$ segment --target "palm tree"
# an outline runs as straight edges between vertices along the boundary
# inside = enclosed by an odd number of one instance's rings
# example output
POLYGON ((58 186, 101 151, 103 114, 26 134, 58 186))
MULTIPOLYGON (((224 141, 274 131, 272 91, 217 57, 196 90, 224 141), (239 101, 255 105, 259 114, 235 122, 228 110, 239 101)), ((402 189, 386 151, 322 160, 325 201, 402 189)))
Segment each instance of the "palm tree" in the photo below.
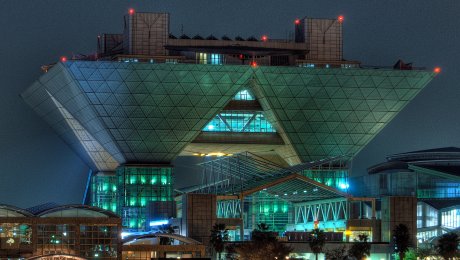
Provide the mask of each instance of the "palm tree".
POLYGON ((325 259, 332 260, 342 260, 346 258, 346 247, 344 246, 340 247, 338 247, 334 249, 328 250, 326 253, 325 259))
POLYGON ((365 258, 366 256, 370 256, 370 250, 371 246, 368 242, 368 236, 365 234, 361 234, 357 237, 360 238, 354 242, 352 246, 349 250, 348 252, 349 256, 355 257, 357 260, 361 260, 365 258))
POLYGON ((210 242, 214 249, 218 254, 218 258, 219 260, 221 256, 221 252, 223 252, 225 248, 225 243, 229 240, 228 229, 226 229, 226 225, 222 223, 216 223, 213 227, 211 231, 211 233, 210 242))
POLYGON ((257 223, 258 230, 265 232, 269 231, 270 226, 265 223, 259 223, 258 225, 257 223))
POLYGON ((440 237, 436 245, 436 250, 440 256, 441 255, 444 259, 450 259, 456 257, 458 254, 458 248, 460 240, 460 239, 456 233, 446 233, 440 237))
POLYGON ((323 231, 317 228, 312 231, 311 235, 308 240, 309 245, 312 251, 315 255, 316 260, 318 260, 318 254, 322 252, 326 241, 326 238, 323 231))
POLYGON ((393 231, 393 239, 395 246, 395 250, 399 255, 399 259, 403 260, 406 254, 411 245, 411 237, 407 226, 403 224, 398 224, 393 231))
POLYGON ((239 259, 261 260, 270 259, 285 259, 294 249, 277 240, 276 232, 270 232, 270 226, 264 223, 259 223, 256 229, 253 230, 251 237, 251 242, 242 244, 237 246, 235 250, 238 254, 240 258, 239 259))
POLYGON ((256 243, 260 243, 264 244, 268 242, 272 242, 276 240, 276 235, 272 232, 270 232, 270 226, 265 223, 261 223, 257 224, 257 229, 253 230, 252 234, 251 235, 252 241, 256 243))

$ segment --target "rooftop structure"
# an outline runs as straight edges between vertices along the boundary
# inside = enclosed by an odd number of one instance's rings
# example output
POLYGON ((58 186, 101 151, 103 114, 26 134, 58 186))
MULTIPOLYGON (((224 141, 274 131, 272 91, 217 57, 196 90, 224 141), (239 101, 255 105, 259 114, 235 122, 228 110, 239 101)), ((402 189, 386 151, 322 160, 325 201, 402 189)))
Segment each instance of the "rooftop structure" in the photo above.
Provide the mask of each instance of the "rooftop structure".
MULTIPOLYGON (((148 230, 150 220, 162 219, 174 213, 172 160, 181 155, 210 156, 228 156, 230 160, 240 153, 249 152, 261 160, 270 161, 275 169, 258 176, 251 175, 243 190, 261 187, 280 177, 289 179, 289 187, 322 187, 321 191, 328 195, 335 194, 328 184, 324 185, 314 179, 328 181, 310 169, 312 182, 299 172, 306 172, 318 162, 344 156, 350 160, 367 144, 432 80, 436 73, 399 62, 394 68, 364 67, 359 62, 345 60, 342 48, 343 18, 333 19, 302 18, 294 21, 294 39, 272 39, 268 37, 230 38, 175 36, 169 31, 169 14, 130 11, 125 17, 125 27, 122 34, 105 34, 98 37, 98 55, 62 59, 58 63, 45 67, 46 72, 21 95, 25 101, 69 144, 94 172, 90 192, 91 204, 118 213, 123 219, 123 226, 131 230, 148 230)), ((340 167, 327 172, 328 177, 346 178, 347 168, 340 167)), ((312 200, 297 194, 297 202, 312 200)), ((348 184, 336 181, 339 190, 348 184)))

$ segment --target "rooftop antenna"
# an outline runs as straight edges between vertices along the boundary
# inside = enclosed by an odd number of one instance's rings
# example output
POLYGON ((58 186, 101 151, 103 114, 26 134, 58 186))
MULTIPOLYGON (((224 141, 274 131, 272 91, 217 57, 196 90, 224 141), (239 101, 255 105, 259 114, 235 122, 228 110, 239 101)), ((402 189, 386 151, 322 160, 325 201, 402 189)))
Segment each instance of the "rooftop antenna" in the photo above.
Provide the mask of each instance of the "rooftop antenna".
POLYGON ((181 35, 185 34, 184 33, 184 27, 182 23, 181 25, 181 35))

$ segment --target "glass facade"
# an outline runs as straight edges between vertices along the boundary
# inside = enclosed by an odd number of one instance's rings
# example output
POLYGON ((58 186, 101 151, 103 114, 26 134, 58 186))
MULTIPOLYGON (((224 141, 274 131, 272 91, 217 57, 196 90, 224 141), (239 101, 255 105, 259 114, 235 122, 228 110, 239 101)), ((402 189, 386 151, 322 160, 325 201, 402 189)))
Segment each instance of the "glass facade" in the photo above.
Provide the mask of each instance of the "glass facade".
POLYGON ((117 257, 117 252, 118 250, 117 245, 118 227, 109 225, 80 225, 80 247, 81 255, 88 259, 111 259, 117 257))
POLYGON ((262 111, 229 111, 223 111, 214 117, 202 130, 208 132, 231 132, 272 133, 276 132, 275 128, 268 122, 264 116, 262 111))
POLYGON ((420 201, 417 205, 417 228, 421 228, 432 227, 438 226, 438 210, 425 203, 421 202, 420 201))
POLYGON ((451 209, 441 212, 441 225, 444 227, 455 229, 459 227, 460 227, 460 209, 458 208, 453 208, 455 209, 451 209))
POLYGON ((281 233, 286 231, 286 226, 288 223, 292 223, 292 214, 293 208, 291 203, 284 201, 268 194, 262 191, 252 195, 252 196, 247 199, 250 201, 244 204, 247 204, 245 212, 247 212, 245 224, 245 229, 253 230, 253 229, 257 228, 257 224, 264 223, 270 226, 270 231, 278 232, 281 233))
POLYGON ((77 225, 57 224, 42 224, 37 226, 37 248, 40 254, 44 255, 51 254, 60 254, 79 255, 76 248, 77 232, 77 225))
POLYGON ((234 96, 233 100, 239 100, 250 101, 255 100, 255 99, 254 95, 248 90, 244 89, 240 91, 234 96))
POLYGON ((144 167, 126 166, 117 168, 116 174, 118 179, 117 212, 123 219, 122 225, 130 230, 144 230, 146 228, 146 213, 149 202, 168 202, 173 201, 173 192, 172 167, 144 167))
POLYGON ((104 173, 99 173, 92 176, 91 179, 91 205, 105 209, 105 210, 109 210, 115 213, 117 212, 117 178, 115 173, 110 174, 104 173))
POLYGON ((348 175, 348 169, 339 168, 337 169, 312 169, 304 170, 301 174, 313 180, 331 187, 344 191, 348 190, 349 186, 348 175))
POLYGON ((39 224, 37 227, 37 254, 41 255, 56 254, 63 254, 76 255, 84 257, 87 259, 116 259, 118 254, 118 226, 109 224, 103 225, 96 224, 92 225, 58 224, 39 224))
POLYGON ((19 246, 22 245, 30 245, 32 240, 32 229, 30 225, 31 224, 17 223, 4 223, 0 224, 0 240, 5 241, 7 242, 4 243, 11 244, 15 244, 19 246), (8 242, 9 239, 10 242, 8 242))

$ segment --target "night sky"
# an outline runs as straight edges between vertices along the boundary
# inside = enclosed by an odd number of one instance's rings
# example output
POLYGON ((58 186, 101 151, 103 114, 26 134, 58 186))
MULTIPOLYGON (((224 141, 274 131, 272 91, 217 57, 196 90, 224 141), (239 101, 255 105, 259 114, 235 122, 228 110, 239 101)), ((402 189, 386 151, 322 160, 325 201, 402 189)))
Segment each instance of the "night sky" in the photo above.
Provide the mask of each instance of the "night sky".
MULTIPOLYGON (((388 154, 448 146, 460 146, 460 71, 457 63, 460 59, 460 20, 458 15, 460 0, 435 1, 431 0, 338 0, 332 1, 282 0, 145 0, 141 1, 47 0, 0 0, 0 164, 0 202, 21 207, 27 207, 47 202, 66 203, 81 203, 88 172, 87 166, 55 133, 43 120, 24 103, 19 94, 41 75, 40 65, 56 62, 62 55, 95 53, 96 47, 96 36, 101 33, 118 33, 123 31, 123 16, 131 6, 141 12, 170 12, 171 33, 180 35, 182 23, 185 34, 192 36, 198 34, 205 36, 212 34, 219 37, 225 34, 231 37, 239 35, 245 37, 267 35, 272 38, 285 38, 287 33, 293 31, 293 20, 304 16, 320 18, 333 18, 344 14, 344 57, 350 60, 359 60, 366 65, 392 66, 399 58, 431 70, 436 66, 442 67, 442 73, 436 78, 358 155, 353 163, 352 175, 363 175, 367 167, 383 161, 388 154)), ((176 161, 178 186, 187 186, 196 176, 194 163, 198 158, 184 158, 176 161)))

